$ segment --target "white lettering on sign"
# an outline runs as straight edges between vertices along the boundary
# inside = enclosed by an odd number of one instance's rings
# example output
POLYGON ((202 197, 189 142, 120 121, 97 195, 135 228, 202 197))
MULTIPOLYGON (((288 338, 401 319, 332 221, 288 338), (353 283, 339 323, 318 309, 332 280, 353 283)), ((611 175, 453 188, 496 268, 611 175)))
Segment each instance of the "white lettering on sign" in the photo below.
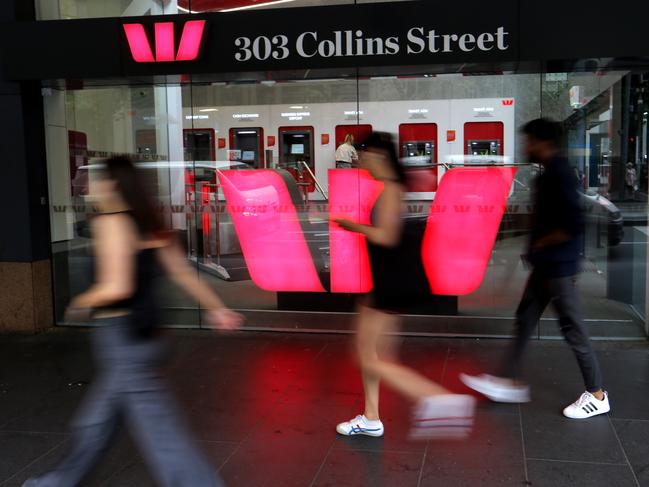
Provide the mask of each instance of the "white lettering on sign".
POLYGON ((282 112, 281 115, 283 117, 294 117, 298 116, 299 117, 310 116, 310 112, 282 112))
POLYGON ((370 56, 389 56, 399 54, 404 46, 408 55, 462 52, 473 52, 506 51, 510 48, 509 38, 510 33, 501 25, 494 30, 485 32, 441 33, 434 29, 429 29, 419 26, 408 29, 403 39, 399 36, 378 37, 367 34, 362 30, 348 30, 323 33, 316 31, 302 32, 296 37, 291 49, 291 42, 288 36, 284 35, 248 37, 242 36, 235 39, 235 59, 240 62, 255 61, 265 61, 271 59, 281 60, 286 59, 293 53, 302 58, 324 58, 370 56))

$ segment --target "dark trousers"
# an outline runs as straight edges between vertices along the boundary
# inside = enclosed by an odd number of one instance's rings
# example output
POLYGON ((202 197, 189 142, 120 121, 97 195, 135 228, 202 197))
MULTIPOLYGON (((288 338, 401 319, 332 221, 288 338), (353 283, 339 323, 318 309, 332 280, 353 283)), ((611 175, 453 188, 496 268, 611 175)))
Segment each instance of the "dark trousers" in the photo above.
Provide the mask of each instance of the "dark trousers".
POLYGON ((166 355, 166 346, 161 339, 140 340, 135 337, 126 317, 98 320, 102 325, 94 332, 93 341, 94 349, 99 368, 99 373, 73 420, 71 448, 68 454, 56 468, 45 475, 24 483, 29 487, 72 487, 82 485, 83 480, 109 446, 121 423, 125 424, 134 438, 158 485, 164 486, 209 487, 221 487, 222 483, 199 452, 175 405, 158 370, 166 355))
POLYGON ((499 375, 510 378, 518 378, 521 361, 526 347, 547 305, 551 302, 557 312, 561 331, 565 339, 573 350, 582 374, 587 391, 594 392, 602 389, 602 380, 600 368, 589 338, 588 332, 582 320, 576 288, 576 276, 554 278, 544 277, 538 270, 534 270, 529 278, 516 313, 516 337, 509 350, 500 371, 499 375))

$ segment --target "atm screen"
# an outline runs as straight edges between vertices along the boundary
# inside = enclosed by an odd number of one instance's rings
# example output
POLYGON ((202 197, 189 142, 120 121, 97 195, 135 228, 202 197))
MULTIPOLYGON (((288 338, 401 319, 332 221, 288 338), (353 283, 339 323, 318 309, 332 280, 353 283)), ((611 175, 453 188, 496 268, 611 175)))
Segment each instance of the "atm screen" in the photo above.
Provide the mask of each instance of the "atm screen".
POLYGON ((469 154, 483 156, 500 155, 500 142, 493 140, 470 140, 469 143, 469 154))
POLYGON ((242 153, 241 160, 245 162, 252 161, 256 160, 255 159, 255 152, 253 151, 243 151, 242 153))
POLYGON ((292 144, 291 147, 290 153, 293 154, 300 155, 304 154, 304 144, 292 144))

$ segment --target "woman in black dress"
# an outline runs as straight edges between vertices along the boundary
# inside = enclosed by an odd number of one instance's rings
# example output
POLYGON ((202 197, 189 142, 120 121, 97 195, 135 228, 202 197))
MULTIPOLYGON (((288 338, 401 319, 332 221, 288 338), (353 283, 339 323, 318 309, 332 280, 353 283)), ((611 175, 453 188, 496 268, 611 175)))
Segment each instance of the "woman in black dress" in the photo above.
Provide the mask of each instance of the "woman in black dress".
POLYGON ((402 214, 402 198, 404 190, 405 176, 390 135, 375 132, 368 139, 360 158, 360 166, 368 171, 374 179, 383 183, 383 189, 372 210, 371 225, 366 225, 343 219, 334 220, 338 225, 349 231, 361 233, 366 238, 374 289, 358 305, 356 344, 357 357, 361 368, 365 399, 364 413, 337 426, 337 433, 344 435, 364 435, 378 437, 383 436, 384 430, 379 413, 379 386, 382 381, 415 403, 411 433, 412 438, 466 437, 472 428, 475 400, 472 396, 454 394, 415 371, 399 363, 396 359, 394 339, 389 337, 397 328, 400 318, 399 313, 430 292, 421 261, 421 234, 418 239, 405 229, 402 214))

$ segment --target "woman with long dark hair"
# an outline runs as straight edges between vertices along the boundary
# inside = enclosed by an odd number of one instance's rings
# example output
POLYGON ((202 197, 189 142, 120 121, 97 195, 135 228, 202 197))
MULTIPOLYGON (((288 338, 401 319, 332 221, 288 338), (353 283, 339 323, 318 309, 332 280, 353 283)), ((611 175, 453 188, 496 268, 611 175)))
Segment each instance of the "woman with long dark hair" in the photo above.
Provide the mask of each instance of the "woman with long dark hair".
POLYGON ((93 335, 93 347, 99 372, 72 423, 72 444, 69 453, 55 469, 38 478, 29 480, 23 485, 30 487, 71 487, 79 485, 106 450, 120 425, 124 423, 134 438, 157 483, 163 486, 209 487, 222 485, 214 471, 201 455, 179 415, 158 368, 166 357, 166 347, 158 328, 158 304, 154 296, 154 285, 157 278, 165 273, 207 309, 207 322, 217 329, 237 329, 242 321, 241 316, 226 308, 218 296, 198 279, 196 270, 189 265, 179 246, 172 239, 153 203, 141 175, 129 159, 115 156, 105 161, 96 180, 91 181, 91 196, 100 213, 92 220, 96 276, 94 285, 71 301, 67 315, 90 316, 91 309, 97 328, 93 335))
POLYGON ((333 220, 345 230, 361 233, 366 238, 373 285, 372 292, 359 303, 356 321, 356 351, 362 374, 365 404, 363 413, 337 426, 337 433, 344 435, 363 435, 379 437, 385 433, 379 414, 379 386, 382 381, 415 403, 411 433, 412 438, 466 437, 472 426, 476 400, 471 396, 454 394, 397 361, 394 335, 400 320, 399 314, 431 293, 421 262, 421 239, 413 245, 413 240, 405 230, 402 214, 402 198, 405 187, 405 174, 398 157, 390 134, 374 132, 365 142, 365 147, 360 158, 360 166, 368 171, 372 177, 383 184, 383 189, 372 210, 370 226, 343 219, 333 220))

